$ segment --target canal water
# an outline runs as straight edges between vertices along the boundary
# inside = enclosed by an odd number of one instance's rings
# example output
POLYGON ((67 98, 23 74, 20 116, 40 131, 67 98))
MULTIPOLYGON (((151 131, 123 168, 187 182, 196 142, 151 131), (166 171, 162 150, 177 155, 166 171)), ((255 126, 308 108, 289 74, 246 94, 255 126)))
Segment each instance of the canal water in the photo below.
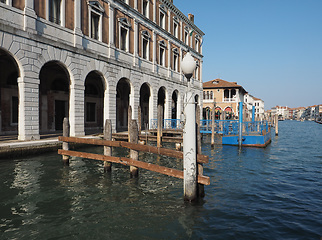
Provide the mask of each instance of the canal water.
MULTIPOLYGON (((54 153, 19 159, 0 161, 0 239, 150 239, 304 239, 320 239, 322 235, 322 125, 312 122, 283 121, 279 123, 279 136, 272 135, 272 142, 266 149, 248 148, 239 149, 233 146, 217 146, 211 150, 209 137, 203 138, 203 153, 210 155, 210 162, 204 166, 204 175, 211 177, 211 185, 205 187, 206 196, 203 200, 193 204, 184 203, 183 199, 182 180, 142 170, 138 179, 129 178, 128 166, 113 165, 112 174, 104 174, 101 162, 77 158, 73 158, 69 167, 63 167, 61 157, 54 153)), ((155 158, 152 154, 139 155, 150 162, 182 168, 181 161, 171 158, 155 158)), ((128 154, 116 149, 115 155, 128 154)), ((102 149, 93 148, 86 151, 99 152, 102 149)))

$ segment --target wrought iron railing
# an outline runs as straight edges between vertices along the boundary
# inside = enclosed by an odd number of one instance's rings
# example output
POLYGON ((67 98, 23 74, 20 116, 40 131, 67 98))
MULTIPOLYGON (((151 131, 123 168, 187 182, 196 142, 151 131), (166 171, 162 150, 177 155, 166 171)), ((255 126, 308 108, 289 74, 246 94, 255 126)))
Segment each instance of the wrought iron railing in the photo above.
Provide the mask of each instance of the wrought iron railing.
MULTIPOLYGON (((215 120, 214 125, 214 132, 217 133, 225 135, 238 135, 239 133, 239 121, 237 120, 215 120)), ((263 130, 264 130, 268 131, 269 127, 268 122, 266 121, 255 121, 253 122, 244 122, 242 123, 242 127, 243 135, 258 134, 263 134, 263 130)), ((200 128, 200 132, 203 133, 211 133, 212 131, 212 120, 201 120, 200 128)))
MULTIPOLYGON (((219 134, 228 135, 239 135, 239 120, 215 120, 214 125, 214 132, 219 134)), ((263 134, 263 130, 268 131, 269 129, 269 125, 267 121, 253 121, 249 122, 242 122, 242 134, 244 135, 259 134, 263 134)), ((162 125, 163 129, 171 129, 175 130, 179 129, 183 129, 183 122, 180 121, 180 119, 163 119, 162 125)), ((200 120, 200 133, 212 133, 212 120, 200 120)), ((150 129, 157 129, 157 119, 151 119, 150 124, 150 129)))
MULTIPOLYGON (((163 119, 162 124, 163 129, 172 129, 176 130, 184 128, 183 127, 183 123, 179 120, 181 119, 163 119)), ((153 129, 157 129, 157 125, 158 125, 157 119, 151 119, 151 123, 150 128, 153 129)))

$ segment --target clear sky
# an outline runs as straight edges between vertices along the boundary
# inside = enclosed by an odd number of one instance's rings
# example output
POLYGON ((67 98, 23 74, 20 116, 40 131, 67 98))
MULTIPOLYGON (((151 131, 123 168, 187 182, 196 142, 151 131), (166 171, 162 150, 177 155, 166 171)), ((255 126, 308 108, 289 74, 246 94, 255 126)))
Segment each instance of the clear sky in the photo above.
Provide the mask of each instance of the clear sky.
POLYGON ((264 100, 266 110, 276 105, 292 107, 305 107, 322 103, 322 0, 189 0, 174 0, 174 5, 186 15, 190 13, 195 14, 195 24, 205 33, 203 47, 204 62, 203 69, 203 82, 219 78, 227 81, 236 82, 241 85, 253 96, 264 100))

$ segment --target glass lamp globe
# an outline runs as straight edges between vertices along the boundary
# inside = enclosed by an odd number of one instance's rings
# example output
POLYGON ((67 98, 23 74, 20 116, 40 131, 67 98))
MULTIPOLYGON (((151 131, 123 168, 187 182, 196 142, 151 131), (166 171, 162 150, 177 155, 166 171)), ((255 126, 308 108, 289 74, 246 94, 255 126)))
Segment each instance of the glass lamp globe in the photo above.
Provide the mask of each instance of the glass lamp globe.
POLYGON ((181 68, 184 74, 187 75, 192 75, 194 71, 196 68, 196 62, 190 53, 191 52, 187 52, 187 53, 183 59, 181 63, 181 68))

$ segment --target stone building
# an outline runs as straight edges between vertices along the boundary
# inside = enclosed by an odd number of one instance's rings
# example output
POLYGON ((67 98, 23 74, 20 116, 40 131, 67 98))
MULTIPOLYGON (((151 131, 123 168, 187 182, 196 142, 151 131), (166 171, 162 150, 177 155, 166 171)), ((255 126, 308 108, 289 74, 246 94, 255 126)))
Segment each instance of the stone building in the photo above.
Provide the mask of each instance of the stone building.
POLYGON ((113 131, 127 130, 128 106, 132 107, 132 118, 137 119, 140 106, 144 126, 157 116, 157 106, 161 104, 164 108, 163 118, 178 118, 183 108, 183 96, 186 90, 187 84, 179 64, 188 50, 197 62, 198 67, 193 75, 193 89, 197 100, 201 102, 202 86, 202 39, 204 34, 194 23, 194 15, 186 16, 176 8, 172 0, 73 0, 0 0, 0 134, 17 134, 20 140, 40 139, 40 134, 61 132, 63 117, 70 117, 70 136, 80 136, 91 130, 102 130, 104 119, 112 119, 113 131))
POLYGON ((238 115, 238 108, 239 102, 243 102, 244 109, 247 109, 247 106, 244 100, 246 94, 246 90, 235 82, 230 82, 220 79, 216 79, 203 83, 203 119, 210 119, 211 112, 214 107, 215 109, 215 119, 235 119, 238 115))
POLYGON ((264 114, 265 112, 264 101, 261 99, 254 97, 255 114, 255 120, 259 121, 263 121, 265 118, 265 114, 264 114))

